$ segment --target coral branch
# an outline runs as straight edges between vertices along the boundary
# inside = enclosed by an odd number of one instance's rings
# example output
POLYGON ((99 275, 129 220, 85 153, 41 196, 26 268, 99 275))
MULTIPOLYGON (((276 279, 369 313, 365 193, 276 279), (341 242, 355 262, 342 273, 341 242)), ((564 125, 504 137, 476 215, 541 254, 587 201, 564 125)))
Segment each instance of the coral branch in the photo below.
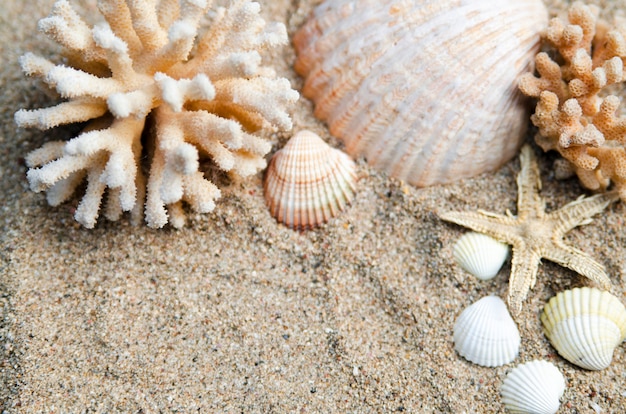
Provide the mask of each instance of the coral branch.
POLYGON ((77 13, 73 10, 68 1, 62 0, 54 4, 50 17, 41 19, 38 24, 38 28, 49 37, 68 49, 78 51, 88 50, 93 48, 93 41, 89 27, 85 24, 77 13))
POLYGON ((15 115, 15 120, 18 125, 22 127, 35 127, 44 130, 63 124, 82 122, 104 115, 107 111, 107 106, 101 102, 93 99, 85 98, 67 102, 64 102, 53 107, 34 110, 18 110, 15 115))
POLYGON ((236 0, 229 8, 219 8, 206 30, 210 2, 206 0, 98 0, 98 7, 105 21, 90 28, 66 0, 57 0, 50 16, 40 21, 39 29, 66 49, 68 67, 28 53, 19 60, 26 75, 39 77, 68 101, 49 108, 17 111, 14 119, 19 126, 44 129, 75 122, 89 122, 81 134, 67 142, 52 141, 25 157, 29 168, 27 176, 33 191, 47 191, 48 202, 53 205, 66 201, 86 179, 87 185, 84 195, 76 210, 75 219, 89 229, 97 223, 102 201, 106 197, 105 218, 116 221, 124 211, 131 211, 133 221, 138 221, 145 200, 145 220, 150 227, 161 227, 168 223, 178 228, 185 223, 184 203, 201 213, 212 211, 221 191, 199 171, 201 158, 208 156, 222 170, 242 176, 253 174, 265 166, 265 157, 271 145, 256 134, 261 129, 290 129, 292 124, 286 108, 298 99, 298 93, 292 90, 287 80, 275 76, 274 71, 261 65, 261 51, 288 42, 284 24, 267 25, 259 15, 259 4, 245 0, 236 0), (143 177, 141 160, 151 157, 148 177, 143 177), (145 141, 150 144, 149 150, 142 147, 145 141))
POLYGON ((626 202, 626 117, 619 117, 620 98, 603 92, 607 86, 622 83, 626 80, 624 65, 626 61, 626 26, 611 28, 604 22, 597 19, 598 8, 575 2, 568 12, 568 23, 556 18, 551 21, 545 36, 546 40, 558 53, 554 60, 546 53, 539 53, 536 58, 537 78, 532 74, 526 74, 520 79, 519 88, 524 94, 539 98, 532 121, 540 129, 535 141, 546 151, 555 149, 568 161, 569 167, 560 162, 556 168, 559 176, 566 177, 571 170, 576 173, 584 186, 594 190, 606 190, 612 182, 622 198, 626 202))

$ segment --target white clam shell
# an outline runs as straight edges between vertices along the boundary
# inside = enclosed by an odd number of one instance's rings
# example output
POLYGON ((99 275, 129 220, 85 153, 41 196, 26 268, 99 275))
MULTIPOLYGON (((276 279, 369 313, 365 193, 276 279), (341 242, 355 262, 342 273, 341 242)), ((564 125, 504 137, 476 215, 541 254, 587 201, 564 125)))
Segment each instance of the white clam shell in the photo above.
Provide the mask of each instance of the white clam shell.
POLYGON ((264 190, 265 198, 271 214, 280 222, 291 228, 299 230, 311 229, 333 218, 350 203, 356 192, 356 178, 355 165, 348 155, 331 147, 313 132, 304 130, 294 135, 283 148, 275 153, 271 160, 265 177, 264 190))
POLYGON ((589 370, 600 370, 609 366, 615 349, 626 337, 626 309, 619 299, 608 292, 595 288, 583 287, 561 292, 551 299, 545 307, 541 316, 545 334, 559 354, 573 364, 589 370))
POLYGON ((528 120, 528 114, 517 86, 518 75, 529 71, 539 46, 540 33, 547 25, 547 12, 542 0, 358 0, 328 0, 314 10, 312 17, 293 37, 298 56, 294 67, 305 79, 303 94, 314 101, 316 116, 327 122, 332 134, 344 141, 348 153, 353 156, 364 156, 371 165, 416 186, 444 183, 494 170, 511 158, 519 148, 528 120))
POLYGON ((534 360, 518 366, 511 371, 504 380, 500 390, 503 403, 510 413, 554 414, 558 411, 560 404, 560 399, 565 389, 565 381, 560 371, 551 363, 541 360, 534 360))
POLYGON ((455 244, 453 253, 456 261, 461 267, 481 280, 489 280, 496 276, 508 256, 509 250, 509 246, 498 241, 489 236, 474 232, 469 232, 460 237, 455 244))
POLYGON ((454 346, 456 351, 466 359, 481 366, 494 367, 512 362, 518 356, 521 339, 518 329, 503 300, 496 296, 488 296, 483 298, 466 308, 457 319, 454 328, 454 346))

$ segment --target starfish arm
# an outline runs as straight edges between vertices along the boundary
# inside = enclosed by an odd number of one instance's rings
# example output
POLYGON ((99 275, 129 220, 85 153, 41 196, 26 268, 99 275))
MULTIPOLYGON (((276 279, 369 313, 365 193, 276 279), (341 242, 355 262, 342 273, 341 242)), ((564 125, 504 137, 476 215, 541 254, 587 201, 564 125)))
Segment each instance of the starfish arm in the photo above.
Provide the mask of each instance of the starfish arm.
POLYGON ((544 213, 545 207, 545 203, 538 193, 541 188, 541 182, 539 170, 532 148, 527 144, 521 149, 520 158, 521 169, 517 177, 518 193, 518 201, 517 214, 523 221, 527 216, 536 217, 541 217, 544 213))
POLYGON ((446 221, 452 222, 475 231, 486 234, 501 242, 511 244, 517 222, 516 218, 508 216, 491 213, 480 210, 477 212, 448 212, 440 214, 440 218, 446 221))
POLYGON ((559 243, 552 248, 544 253, 544 258, 575 271, 591 280, 605 290, 610 290, 611 284, 610 280, 606 274, 604 266, 597 262, 590 256, 579 250, 561 243, 559 243))
POLYGON ((534 287, 539 264, 541 260, 541 256, 536 252, 530 249, 525 245, 517 247, 513 246, 512 253, 512 257, 511 272, 509 280, 509 288, 507 300, 511 312, 514 317, 520 314, 522 307, 522 303, 526 298, 530 289, 534 287))
POLYGON ((555 223, 555 237, 559 238, 572 229, 577 226, 587 224, 591 221, 591 217, 603 211, 615 198, 614 193, 605 193, 586 198, 582 196, 548 215, 550 220, 555 223))

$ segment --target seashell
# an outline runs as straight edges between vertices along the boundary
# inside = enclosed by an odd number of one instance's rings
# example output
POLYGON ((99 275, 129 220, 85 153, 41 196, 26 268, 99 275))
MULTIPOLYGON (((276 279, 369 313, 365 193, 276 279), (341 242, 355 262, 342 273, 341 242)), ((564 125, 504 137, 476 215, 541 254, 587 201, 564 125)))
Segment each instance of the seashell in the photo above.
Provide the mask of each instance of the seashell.
POLYGON ((609 366, 615 349, 626 337, 626 309, 619 299, 608 292, 595 288, 583 287, 561 292, 551 299, 544 308, 541 318, 544 328, 544 333, 558 353, 571 363, 583 368, 591 370, 600 370, 609 366))
POLYGON ((494 278, 498 273, 509 253, 509 246, 498 241, 489 236, 474 232, 469 232, 460 237, 455 245, 453 254, 456 261, 461 267, 481 280, 488 280, 494 278))
POLYGON ((510 315, 507 307, 503 300, 496 296, 486 296, 465 309, 457 319, 454 328, 454 336, 455 350, 462 356, 469 361, 482 366, 493 367, 498 366, 512 362, 518 356, 521 339, 517 326, 510 315))
POLYGON ((355 164, 346 154, 329 146, 317 134, 304 130, 293 136, 283 148, 275 153, 271 160, 266 174, 264 186, 265 199, 272 216, 290 228, 301 230, 314 228, 334 217, 350 203, 356 192, 356 179, 355 164))
POLYGON ((303 94, 315 102, 315 116, 327 122, 332 134, 344 141, 347 152, 354 157, 363 156, 375 167, 419 187, 448 182, 494 170, 511 158, 520 147, 528 120, 528 113, 517 87, 518 75, 529 71, 540 41, 539 32, 547 26, 547 12, 542 0, 476 0, 472 1, 432 0, 405 1, 401 0, 328 0, 314 10, 312 17, 293 37, 297 55, 295 70, 305 78, 303 94))
POLYGON ((516 413, 549 414, 553 414, 558 411, 560 404, 560 399, 565 389, 565 380, 558 368, 549 362, 541 360, 534 360, 518 366, 511 371, 504 380, 500 390, 503 403, 509 412, 516 413))

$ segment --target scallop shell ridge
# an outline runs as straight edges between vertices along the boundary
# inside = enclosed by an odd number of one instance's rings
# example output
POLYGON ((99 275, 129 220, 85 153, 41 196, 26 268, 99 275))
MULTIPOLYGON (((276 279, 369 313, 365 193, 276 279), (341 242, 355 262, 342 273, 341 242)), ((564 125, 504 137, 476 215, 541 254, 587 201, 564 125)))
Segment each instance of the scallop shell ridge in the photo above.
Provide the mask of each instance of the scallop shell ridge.
POLYGON ((469 232, 460 237, 455 244, 453 253, 456 261, 461 267, 473 275, 482 280, 489 280, 496 276, 508 256, 509 250, 509 246, 498 241, 489 236, 474 232, 469 232))
POLYGON ((454 328, 454 346, 456 351, 467 360, 482 366, 493 367, 503 365, 511 362, 518 356, 521 339, 517 326, 512 318, 504 301, 496 296, 486 296, 465 309, 457 319, 454 328))
POLYGON ((559 354, 573 364, 589 370, 600 370, 609 366, 612 360, 614 350, 626 337, 626 309, 619 299, 608 292, 595 288, 583 287, 561 292, 551 299, 544 308, 541 318, 545 334, 559 354))
POLYGON ((517 76, 529 70, 539 46, 539 32, 547 26, 547 12, 541 0, 412 1, 392 0, 328 0, 313 11, 313 17, 293 36, 298 57, 294 68, 305 78, 303 94, 314 101, 316 116, 327 122, 332 134, 343 140, 350 156, 363 156, 377 168, 417 186, 445 183, 495 169, 512 157, 519 147, 527 124, 528 113, 517 90, 517 76))
POLYGON ((264 188, 265 199, 272 216, 287 226, 299 230, 311 229, 327 221, 341 212, 353 200, 356 190, 356 178, 355 165, 348 155, 331 147, 313 132, 304 130, 294 135, 283 148, 272 157, 265 177, 264 188))
POLYGON ((511 371, 504 380, 500 390, 503 403, 509 412, 516 413, 553 414, 558 411, 560 404, 560 399, 565 389, 565 381, 560 371, 551 363, 541 360, 534 360, 518 366, 511 371))

